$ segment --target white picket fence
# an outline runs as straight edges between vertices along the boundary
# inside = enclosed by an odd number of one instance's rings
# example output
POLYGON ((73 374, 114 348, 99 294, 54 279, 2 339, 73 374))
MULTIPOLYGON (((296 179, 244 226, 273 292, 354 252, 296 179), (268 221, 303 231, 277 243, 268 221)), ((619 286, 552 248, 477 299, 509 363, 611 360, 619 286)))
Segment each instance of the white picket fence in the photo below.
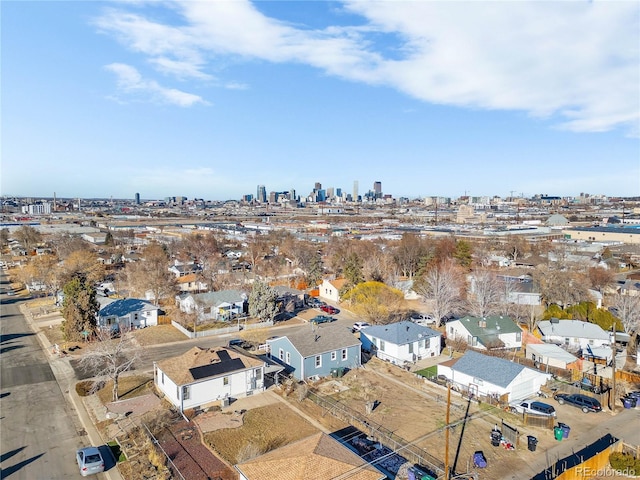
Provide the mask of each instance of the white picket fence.
POLYGON ((177 329, 190 339, 221 335, 239 332, 239 331, 244 329, 248 330, 273 326, 273 321, 270 321, 252 324, 240 325, 235 325, 227 327, 201 331, 195 333, 187 329, 178 323, 172 320, 171 324, 177 329))

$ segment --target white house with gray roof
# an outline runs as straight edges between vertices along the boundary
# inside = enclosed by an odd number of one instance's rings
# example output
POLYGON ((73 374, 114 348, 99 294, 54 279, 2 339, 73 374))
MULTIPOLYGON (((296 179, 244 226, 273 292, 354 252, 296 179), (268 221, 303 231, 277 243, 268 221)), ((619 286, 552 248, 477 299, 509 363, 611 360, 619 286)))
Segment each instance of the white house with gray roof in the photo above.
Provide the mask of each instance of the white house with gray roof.
POLYGON ((451 383, 454 389, 470 392, 477 396, 494 396, 500 398, 506 395, 506 401, 511 401, 525 399, 536 395, 542 385, 552 378, 551 374, 547 374, 501 358, 489 356, 469 349, 462 357, 438 364, 437 371, 438 375, 444 375, 451 383))
POLYGON ((333 370, 342 372, 356 368, 361 367, 361 343, 348 329, 341 325, 333 324, 324 324, 317 326, 312 326, 284 336, 267 340, 270 356, 274 360, 284 366, 286 370, 299 380, 329 376, 333 370))
POLYGON ((426 358, 441 355, 441 333, 430 328, 422 326, 410 321, 402 321, 390 324, 366 327, 359 332, 363 350, 375 352, 376 356, 381 359, 397 365, 402 365, 426 358))
POLYGON ((466 316, 462 318, 448 322, 446 325, 446 330, 447 338, 451 340, 461 340, 465 342, 470 346, 474 348, 483 350, 496 349, 520 349, 522 346, 522 330, 509 316, 499 316, 477 317, 466 316))
POLYGON ((220 291, 182 295, 176 297, 176 304, 181 311, 189 314, 193 313, 197 313, 199 321, 212 320, 228 320, 246 312, 248 296, 244 292, 237 290, 222 290, 220 291))
POLYGON ((592 348, 609 345, 610 341, 609 333, 604 330, 599 326, 595 324, 579 320, 565 320, 553 318, 553 319, 538 322, 537 328, 541 335, 544 342, 563 346, 566 350, 573 351, 582 350, 586 352, 588 345, 592 348))

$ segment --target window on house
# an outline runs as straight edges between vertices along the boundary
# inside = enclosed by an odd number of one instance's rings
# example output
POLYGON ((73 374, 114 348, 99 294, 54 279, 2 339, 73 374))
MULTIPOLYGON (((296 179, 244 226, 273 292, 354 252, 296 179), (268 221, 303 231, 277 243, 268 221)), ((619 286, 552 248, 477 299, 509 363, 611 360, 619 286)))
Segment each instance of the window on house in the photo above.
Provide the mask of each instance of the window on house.
POLYGON ((414 352, 414 347, 413 343, 410 343, 409 342, 408 347, 409 354, 413 354, 414 352))
POLYGON ((384 352, 385 350, 385 342, 382 340, 380 340, 380 344, 379 349, 384 352))
POLYGON ((454 333, 454 328, 452 327, 449 328, 449 332, 452 336, 454 333))
POLYGON ((291 362, 291 357, 290 352, 287 352, 286 354, 286 358, 285 362, 288 364, 292 363, 291 362))
POLYGON ((347 349, 342 349, 342 359, 343 361, 347 359, 347 349))
POLYGON ((322 365, 322 357, 320 355, 316 355, 318 356, 315 356, 315 366, 316 368, 320 368, 322 365))
POLYGON ((255 377, 258 381, 262 379, 262 369, 259 368, 255 370, 255 377))
POLYGON ((516 341, 519 342, 522 340, 522 336, 521 332, 517 332, 516 335, 516 341))
POLYGON ((334 361, 337 359, 337 353, 338 352, 334 351, 332 352, 331 353, 331 360, 334 361))
POLYGON ((281 347, 279 350, 279 359, 282 361, 284 361, 284 351, 281 347))
POLYGON ((227 376, 223 377, 223 385, 225 385, 225 386, 229 385, 229 378, 230 377, 227 376))
POLYGON ((183 400, 187 400, 190 399, 190 386, 187 385, 182 387, 182 398, 183 400))
POLYGON ((164 384, 164 372, 161 372, 161 384, 165 385, 164 384))

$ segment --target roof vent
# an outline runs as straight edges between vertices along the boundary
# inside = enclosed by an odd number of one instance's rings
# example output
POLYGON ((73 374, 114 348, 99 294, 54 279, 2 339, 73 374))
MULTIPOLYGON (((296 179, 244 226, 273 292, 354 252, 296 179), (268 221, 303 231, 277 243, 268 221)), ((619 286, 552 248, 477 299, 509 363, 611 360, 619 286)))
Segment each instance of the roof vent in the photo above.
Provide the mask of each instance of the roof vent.
POLYGON ((553 323, 551 324, 555 323, 555 324, 559 323, 559 319, 557 318, 551 318, 550 321, 550 323, 553 323))

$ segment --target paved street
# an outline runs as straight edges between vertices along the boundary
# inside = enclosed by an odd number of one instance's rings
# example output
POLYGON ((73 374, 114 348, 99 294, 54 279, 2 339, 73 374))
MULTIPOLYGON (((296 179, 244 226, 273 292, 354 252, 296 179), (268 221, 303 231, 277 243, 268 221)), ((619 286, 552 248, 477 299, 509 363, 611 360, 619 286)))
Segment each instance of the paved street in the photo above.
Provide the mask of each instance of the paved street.
MULTIPOLYGON (((68 405, 35 335, 30 330, 23 316, 19 311, 20 297, 1 293, 0 331, 0 420, 1 478, 40 480, 80 478, 75 458, 75 449, 85 444, 86 437, 79 435, 82 429, 75 413, 68 405)), ((0 277, 3 292, 9 286, 7 278, 4 274, 0 277)))

